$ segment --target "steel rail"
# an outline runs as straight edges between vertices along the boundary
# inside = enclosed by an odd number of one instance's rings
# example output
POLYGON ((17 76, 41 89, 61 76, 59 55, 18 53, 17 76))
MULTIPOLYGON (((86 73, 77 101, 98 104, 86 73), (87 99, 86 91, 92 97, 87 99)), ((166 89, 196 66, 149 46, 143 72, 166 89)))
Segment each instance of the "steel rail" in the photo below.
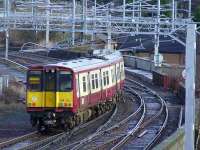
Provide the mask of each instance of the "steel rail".
MULTIPOLYGON (((156 92, 140 83, 136 81, 130 79, 126 79, 129 81, 133 83, 133 82, 138 85, 146 89, 151 93, 158 98, 159 98, 159 99, 162 104, 162 108, 160 112, 159 111, 160 116, 162 112, 165 111, 166 115, 165 114, 165 119, 163 124, 160 128, 158 133, 156 135, 148 144, 145 148, 146 149, 151 149, 156 142, 159 137, 160 137, 162 132, 165 128, 167 124, 168 120, 168 115, 169 117, 167 105, 163 98, 160 97, 156 92)), ((149 121, 148 123, 150 123, 149 121)))
MULTIPOLYGON (((74 128, 74 129, 61 137, 56 138, 56 139, 51 141, 48 143, 44 144, 38 148, 40 150, 47 149, 53 144, 54 144, 58 143, 64 139, 67 139, 71 137, 75 132, 79 130, 87 127, 88 125, 93 123, 98 120, 102 118, 109 113, 113 111, 114 110, 111 110, 98 117, 94 119, 79 126, 74 128)), ((115 108, 116 110, 116 105, 115 108)))
MULTIPOLYGON (((119 128, 119 127, 124 125, 127 121, 131 119, 131 117, 133 117, 137 115, 143 108, 144 107, 145 107, 142 99, 140 99, 140 105, 137 109, 137 110, 127 117, 118 123, 111 127, 105 130, 98 132, 95 133, 89 136, 82 140, 72 144, 62 147, 60 150, 62 149, 66 149, 70 147, 71 145, 75 145, 75 147, 71 148, 71 150, 75 150, 81 148, 81 146, 82 146, 88 143, 89 142, 90 142, 95 138, 98 136, 100 136, 106 133, 111 132, 111 131, 119 128)), ((130 92, 132 91, 128 91, 126 92, 130 92)))
POLYGON ((53 136, 51 136, 47 138, 45 138, 45 139, 31 144, 27 146, 20 149, 21 150, 33 150, 37 149, 45 144, 49 143, 49 142, 53 141, 58 138, 63 138, 67 135, 69 135, 69 132, 64 132, 57 134, 53 136))
MULTIPOLYGON (((139 98, 142 103, 143 107, 143 112, 141 117, 134 128, 130 130, 126 136, 124 138, 123 136, 115 138, 112 139, 100 146, 100 147, 104 147, 106 145, 110 143, 113 143, 115 141, 120 140, 120 142, 118 142, 115 146, 111 148, 111 150, 114 149, 118 149, 118 145, 119 146, 118 144, 121 144, 125 143, 129 138, 129 137, 133 136, 134 133, 137 132, 142 124, 143 120, 144 122, 146 111, 146 106, 144 100, 137 92, 132 90, 131 92, 137 97, 139 98), (119 139, 122 138, 122 140, 119 139)), ((98 148, 99 150, 99 147, 98 148)))
POLYGON ((115 107, 114 113, 112 115, 106 123, 98 128, 96 132, 99 132, 105 127, 109 124, 116 114, 118 110, 118 107, 115 107))
POLYGON ((158 113, 153 116, 153 117, 146 121, 141 124, 139 124, 136 128, 132 130, 130 134, 129 134, 114 146, 112 149, 113 150, 117 149, 124 145, 129 139, 131 137, 136 136, 136 134, 141 130, 139 129, 144 129, 145 127, 146 126, 156 119, 162 112, 163 108, 163 104, 161 102, 161 108, 158 113))
POLYGON ((9 66, 23 72, 25 72, 29 69, 27 67, 21 64, 9 59, 7 59, 0 57, 0 62, 9 66))
MULTIPOLYGON (((163 132, 167 124, 169 115, 168 112, 168 110, 166 102, 163 100, 162 100, 164 104, 166 116, 163 124, 156 136, 151 140, 153 141, 149 141, 151 142, 145 147, 145 150, 149 150, 149 149, 153 148, 153 147, 160 136, 161 136, 162 132, 162 130, 163 132)), ((162 99, 160 96, 158 97, 161 99, 162 99)))
POLYGON ((13 145, 27 139, 37 135, 39 133, 36 131, 33 132, 28 134, 18 137, 15 138, 8 141, 7 141, 0 143, 0 149, 6 148, 7 147, 11 145, 13 145))
POLYGON ((47 62, 47 63, 50 62, 55 62, 62 61, 64 60, 48 57, 44 56, 30 53, 26 53, 25 51, 25 53, 17 52, 13 52, 8 55, 10 56, 18 57, 20 58, 29 59, 29 60, 37 62, 37 63, 42 62, 42 63, 47 62))
POLYGON ((130 136, 134 136, 132 135, 137 132, 142 124, 142 121, 144 121, 144 119, 146 112, 146 106, 144 100, 137 92, 132 90, 132 92, 134 92, 137 96, 138 97, 140 98, 143 103, 144 107, 144 111, 141 118, 135 127, 135 128, 132 129, 127 136, 126 136, 119 142, 113 147, 112 146, 112 150, 117 149, 122 145, 128 140, 130 136))
POLYGON ((181 106, 180 114, 179 115, 179 119, 178 128, 181 128, 183 117, 183 106, 181 106))

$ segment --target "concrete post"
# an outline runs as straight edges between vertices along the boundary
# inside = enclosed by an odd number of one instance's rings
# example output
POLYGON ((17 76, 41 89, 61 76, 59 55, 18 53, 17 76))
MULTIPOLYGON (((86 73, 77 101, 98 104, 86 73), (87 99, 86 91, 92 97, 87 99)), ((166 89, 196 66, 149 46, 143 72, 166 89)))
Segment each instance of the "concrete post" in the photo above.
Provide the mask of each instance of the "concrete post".
POLYGON ((186 89, 185 110, 185 130, 184 149, 187 150, 194 150, 194 134, 195 116, 195 87, 196 61, 196 24, 189 24, 187 27, 187 31, 186 50, 186 80, 185 85, 186 89))
POLYGON ((155 47, 154 54, 154 62, 155 66, 160 66, 161 62, 160 63, 159 50, 159 45, 160 39, 159 41, 160 27, 160 0, 157 0, 158 3, 157 4, 158 9, 157 12, 157 25, 155 27, 156 31, 155 38, 155 42, 154 49, 155 47))

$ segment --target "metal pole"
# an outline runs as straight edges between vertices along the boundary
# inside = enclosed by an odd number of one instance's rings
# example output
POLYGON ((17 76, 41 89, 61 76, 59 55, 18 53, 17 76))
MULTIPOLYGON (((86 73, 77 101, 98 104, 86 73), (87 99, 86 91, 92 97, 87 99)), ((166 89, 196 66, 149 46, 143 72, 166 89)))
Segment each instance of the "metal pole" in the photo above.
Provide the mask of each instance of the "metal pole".
MULTIPOLYGON (((95 3, 94 8, 94 21, 93 30, 92 37, 92 41, 94 41, 95 37, 95 32, 94 32, 96 29, 96 18, 97 12, 96 11, 97 1, 95 0, 94 3, 95 3)), ((92 42, 92 44, 93 44, 93 43, 92 42)))
POLYGON ((172 28, 174 31, 174 25, 175 21, 174 23, 175 19, 175 0, 172 0, 172 28))
POLYGON ((107 31, 108 29, 107 33, 108 31, 108 50, 112 51, 110 50, 112 49, 111 46, 111 14, 108 13, 108 26, 107 31))
POLYGON ((177 17, 177 1, 175 1, 175 7, 174 5, 175 9, 175 13, 174 16, 176 21, 177 17))
POLYGON ((191 18, 191 0, 189 0, 189 9, 188 18, 192 19, 191 18))
MULTIPOLYGON (((38 31, 37 30, 38 26, 37 23, 34 23, 34 27, 35 37, 35 43, 37 43, 37 37, 38 31)), ((33 6, 32 9, 32 15, 33 19, 32 17, 33 21, 32 19, 33 22, 35 20, 36 12, 36 8, 34 4, 33 6)), ((36 2, 36 0, 32 0, 33 5, 34 3, 36 2)))
POLYGON ((123 0, 123 28, 125 24, 126 11, 126 0, 123 0))
POLYGON ((6 33, 5 37, 6 35, 6 48, 5 55, 5 59, 8 59, 8 55, 9 43, 9 29, 6 29, 5 35, 6 33))
POLYGON ((46 23, 46 47, 48 47, 49 41, 49 19, 50 9, 49 11, 50 7, 49 8, 50 4, 50 0, 46 0, 47 4, 46 7, 47 5, 46 12, 46 20, 47 18, 46 23))
POLYGON ((186 50, 186 79, 185 84, 186 90, 185 109, 185 137, 184 146, 185 150, 194 150, 194 134, 195 116, 195 85, 196 61, 196 24, 189 24, 187 27, 187 31, 186 50))
POLYGON ((160 30, 160 0, 157 0, 158 3, 157 4, 158 9, 157 10, 157 23, 155 27, 156 31, 155 38, 155 44, 154 47, 155 45, 154 49, 155 47, 154 56, 154 62, 155 66, 159 66, 160 65, 159 52, 159 36, 160 32, 159 34, 160 30))
POLYGON ((142 11, 141 13, 142 9, 142 4, 140 0, 139 7, 139 17, 140 19, 142 15, 142 11))
POLYGON ((34 0, 32 0, 32 9, 31 7, 32 12, 32 16, 34 16, 34 5, 33 7, 34 0))
MULTIPOLYGON (((7 20, 7 29, 5 31, 6 43, 5 58, 6 59, 8 59, 8 55, 9 45, 9 23, 7 20)), ((10 6, 9 0, 5 0, 4 2, 4 6, 6 11, 6 17, 10 16, 9 15, 10 8, 9 4, 10 6)))
POLYGON ((4 0, 4 17, 6 17, 7 13, 7 0, 4 0))
POLYGON ((72 16, 73 20, 72 27, 72 44, 74 47, 75 43, 75 22, 76 8, 76 0, 73 0, 73 9, 72 16))
MULTIPOLYGON (((87 35, 87 0, 83 0, 83 11, 84 25, 84 34, 87 35)), ((87 40, 85 35, 84 40, 85 43, 87 40)))
POLYGON ((11 8, 10 5, 10 0, 7 0, 7 16, 9 16, 11 8))
POLYGON ((133 3, 132 6, 133 11, 132 12, 132 20, 134 20, 135 16, 135 3, 134 5, 135 0, 133 0, 132 3, 133 3))

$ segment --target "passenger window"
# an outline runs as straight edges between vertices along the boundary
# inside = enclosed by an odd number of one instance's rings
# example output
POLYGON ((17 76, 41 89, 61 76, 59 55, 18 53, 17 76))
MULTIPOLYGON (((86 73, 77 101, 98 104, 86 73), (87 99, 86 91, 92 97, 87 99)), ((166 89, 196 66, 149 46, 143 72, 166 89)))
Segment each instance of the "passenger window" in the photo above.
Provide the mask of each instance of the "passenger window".
POLYGON ((125 65, 121 64, 121 73, 123 78, 125 76, 124 71, 124 66, 125 65))
POLYGON ((84 75, 82 79, 83 87, 83 92, 86 92, 86 77, 84 75))
POLYGON ((98 74, 95 74, 96 87, 97 89, 98 87, 98 74))
POLYGON ((115 74, 114 69, 111 69, 112 81, 113 84, 115 80, 115 74))
POLYGON ((95 82, 94 75, 93 73, 91 78, 92 84, 92 89, 95 89, 95 82))
POLYGON ((117 70, 117 80, 121 79, 120 78, 120 67, 118 65, 117 70))
POLYGON ((103 81, 105 87, 106 85, 106 75, 104 71, 103 74, 103 79, 104 83, 103 81))
POLYGON ((107 84, 108 86, 109 84, 109 72, 107 70, 106 72, 107 84))

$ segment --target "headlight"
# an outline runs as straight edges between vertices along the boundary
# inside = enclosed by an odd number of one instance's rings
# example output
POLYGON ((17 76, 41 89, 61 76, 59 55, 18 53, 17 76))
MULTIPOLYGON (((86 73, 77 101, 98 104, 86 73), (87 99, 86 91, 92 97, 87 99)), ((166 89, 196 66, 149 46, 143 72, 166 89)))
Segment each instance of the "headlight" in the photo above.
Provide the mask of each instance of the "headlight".
POLYGON ((53 117, 57 116, 55 115, 57 114, 53 113, 53 117))

